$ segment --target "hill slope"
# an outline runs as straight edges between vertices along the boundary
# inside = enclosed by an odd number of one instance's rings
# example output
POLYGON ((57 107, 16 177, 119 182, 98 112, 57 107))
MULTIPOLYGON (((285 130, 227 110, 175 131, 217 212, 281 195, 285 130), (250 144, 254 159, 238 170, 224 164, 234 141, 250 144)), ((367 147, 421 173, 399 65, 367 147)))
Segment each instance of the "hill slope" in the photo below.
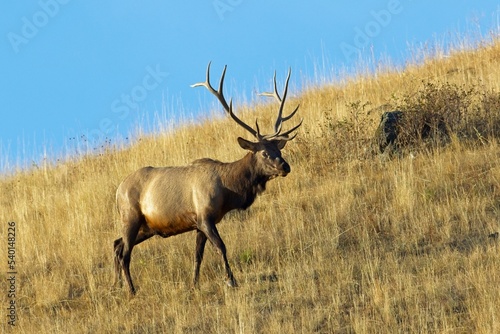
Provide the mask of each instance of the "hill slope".
MULTIPOLYGON (((9 221, 16 223, 15 247, 17 320, 15 329, 20 332, 141 333, 166 332, 185 333, 354 332, 358 333, 433 332, 495 333, 500 331, 497 319, 500 309, 500 252, 496 234, 500 212, 500 153, 495 131, 500 107, 500 42, 472 51, 461 51, 440 59, 429 59, 422 65, 409 65, 404 71, 357 78, 345 83, 308 90, 287 101, 289 110, 298 102, 304 122, 297 137, 283 151, 293 170, 289 176, 271 181, 268 189, 248 211, 228 214, 218 228, 228 250, 229 259, 241 287, 231 290, 224 286, 222 261, 209 246, 200 274, 200 289, 190 291, 195 239, 193 232, 167 239, 154 238, 135 248, 131 269, 139 294, 130 300, 125 289, 113 289, 112 242, 121 233, 114 204, 114 191, 126 175, 143 166, 180 165, 204 156, 230 162, 245 155, 235 141, 243 132, 228 119, 183 127, 170 134, 142 138, 130 147, 106 152, 16 174, 0 181, 0 232, 6 240, 9 221), (384 109, 406 106, 438 106, 444 110, 459 109, 484 121, 484 129, 476 127, 476 137, 457 130, 450 145, 391 159, 380 158, 365 147, 384 109)), ((236 112, 249 122, 257 116, 269 127, 277 106, 265 104, 249 110, 236 107, 236 112)), ((11 300, 2 292, 0 299, 5 307, 11 300)), ((2 291, 9 291, 8 281, 2 279, 2 291)), ((7 259, 7 245, 1 252, 7 259)))

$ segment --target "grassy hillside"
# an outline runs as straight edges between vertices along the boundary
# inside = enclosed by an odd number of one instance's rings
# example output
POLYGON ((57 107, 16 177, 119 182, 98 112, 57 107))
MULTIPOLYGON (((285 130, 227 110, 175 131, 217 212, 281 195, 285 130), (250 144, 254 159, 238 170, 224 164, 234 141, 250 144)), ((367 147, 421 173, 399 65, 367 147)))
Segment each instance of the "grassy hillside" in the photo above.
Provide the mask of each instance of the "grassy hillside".
MULTIPOLYGON (((195 237, 193 232, 165 239, 153 238, 135 248, 130 268, 139 294, 130 300, 126 289, 112 289, 113 271, 112 242, 121 233, 113 198, 117 187, 127 174, 143 166, 181 165, 203 156, 231 162, 244 156, 235 139, 245 133, 228 119, 183 127, 170 134, 143 138, 126 149, 111 149, 99 155, 82 157, 51 167, 41 167, 3 178, 0 182, 0 233, 2 240, 2 273, 6 273, 8 221, 16 222, 16 299, 18 320, 14 329, 2 322, 3 330, 31 333, 69 332, 82 333, 284 333, 374 333, 405 332, 500 333, 500 245, 494 233, 500 230, 500 154, 497 127, 500 116, 500 41, 491 45, 425 61, 424 65, 410 65, 402 72, 386 72, 292 94, 287 105, 289 110, 300 102, 300 116, 305 119, 297 137, 283 151, 292 168, 290 176, 270 181, 267 190, 248 211, 228 214, 218 228, 228 250, 228 256, 240 288, 226 288, 222 263, 212 246, 208 246, 201 270, 199 290, 191 290, 195 237), (431 149, 424 145, 411 148, 412 153, 390 158, 374 154, 368 145, 383 111, 393 108, 421 111, 434 109, 450 118, 453 132, 450 145, 431 149)), ((250 123, 257 116, 269 128, 277 109, 273 103, 247 110, 236 107, 236 112, 250 123)), ((8 282, 2 278, 0 300, 6 316, 8 282)))

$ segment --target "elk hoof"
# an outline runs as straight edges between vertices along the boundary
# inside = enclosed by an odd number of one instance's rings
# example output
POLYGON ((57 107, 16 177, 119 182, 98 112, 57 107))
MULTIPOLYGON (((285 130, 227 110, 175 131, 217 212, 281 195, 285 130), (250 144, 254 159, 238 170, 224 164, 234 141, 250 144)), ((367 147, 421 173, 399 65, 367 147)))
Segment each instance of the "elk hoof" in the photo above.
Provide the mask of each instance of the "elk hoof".
POLYGON ((238 287, 238 285, 235 279, 233 278, 229 278, 231 279, 228 279, 226 283, 228 284, 226 285, 232 288, 238 287))

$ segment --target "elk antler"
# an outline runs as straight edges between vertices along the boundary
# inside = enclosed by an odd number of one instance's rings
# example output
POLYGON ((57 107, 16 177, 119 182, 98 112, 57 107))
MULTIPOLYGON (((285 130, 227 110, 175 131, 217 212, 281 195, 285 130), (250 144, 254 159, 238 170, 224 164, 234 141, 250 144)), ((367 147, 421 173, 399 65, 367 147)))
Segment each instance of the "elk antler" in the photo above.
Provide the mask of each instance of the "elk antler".
MULTIPOLYGON (((255 137, 258 138, 260 137, 260 133, 251 127, 241 120, 233 113, 232 108, 232 98, 228 105, 223 95, 223 86, 227 65, 225 65, 220 79, 219 86, 218 90, 216 90, 211 86, 210 81, 210 68, 211 62, 207 65, 206 81, 201 83, 197 83, 190 86, 195 87, 202 86, 208 88, 209 92, 216 96, 222 105, 224 109, 231 117, 235 122, 241 126, 255 137)), ((258 124, 257 127, 258 130, 258 124)))
POLYGON ((210 70, 211 62, 209 62, 207 68, 206 78, 205 82, 202 82, 191 85, 191 87, 197 87, 202 86, 208 89, 210 93, 216 96, 222 105, 224 109, 231 117, 238 124, 250 133, 260 141, 273 139, 278 140, 290 140, 294 138, 296 134, 291 137, 288 137, 289 134, 297 129, 302 123, 303 119, 295 126, 289 130, 281 134, 282 125, 283 123, 293 117, 300 105, 298 105, 292 113, 286 117, 282 117, 282 114, 286 98, 291 70, 288 73, 283 94, 283 98, 281 98, 277 91, 276 76, 276 71, 273 78, 274 82, 274 93, 262 93, 259 95, 266 96, 275 97, 280 103, 277 120, 276 120, 274 128, 275 133, 267 135, 261 135, 257 119, 256 122, 256 130, 251 127, 236 116, 232 110, 232 99, 228 104, 223 94, 223 86, 227 65, 225 65, 220 79, 218 90, 215 90, 210 83, 210 70))
POLYGON ((278 114, 274 128, 275 132, 274 134, 266 135, 263 138, 268 140, 270 139, 289 140, 293 139, 296 135, 289 138, 287 135, 294 131, 301 126, 303 119, 295 126, 291 129, 285 132, 286 133, 281 133, 283 123, 293 117, 298 110, 301 105, 297 105, 297 106, 292 113, 285 117, 282 117, 282 114, 287 94, 289 81, 291 74, 291 69, 289 69, 287 77, 285 83, 283 94, 283 98, 281 98, 277 90, 276 75, 276 70, 273 77, 274 87, 274 92, 265 92, 258 95, 262 96, 273 97, 279 101, 280 105, 278 114))

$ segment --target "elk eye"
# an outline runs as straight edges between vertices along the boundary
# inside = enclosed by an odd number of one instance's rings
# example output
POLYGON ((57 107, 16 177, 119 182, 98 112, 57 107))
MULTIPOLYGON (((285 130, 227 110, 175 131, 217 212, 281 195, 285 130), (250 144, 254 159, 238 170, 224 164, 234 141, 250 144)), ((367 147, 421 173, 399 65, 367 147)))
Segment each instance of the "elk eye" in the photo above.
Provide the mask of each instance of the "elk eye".
POLYGON ((267 159, 268 157, 269 159, 269 154, 265 151, 263 151, 262 154, 263 157, 267 159))

